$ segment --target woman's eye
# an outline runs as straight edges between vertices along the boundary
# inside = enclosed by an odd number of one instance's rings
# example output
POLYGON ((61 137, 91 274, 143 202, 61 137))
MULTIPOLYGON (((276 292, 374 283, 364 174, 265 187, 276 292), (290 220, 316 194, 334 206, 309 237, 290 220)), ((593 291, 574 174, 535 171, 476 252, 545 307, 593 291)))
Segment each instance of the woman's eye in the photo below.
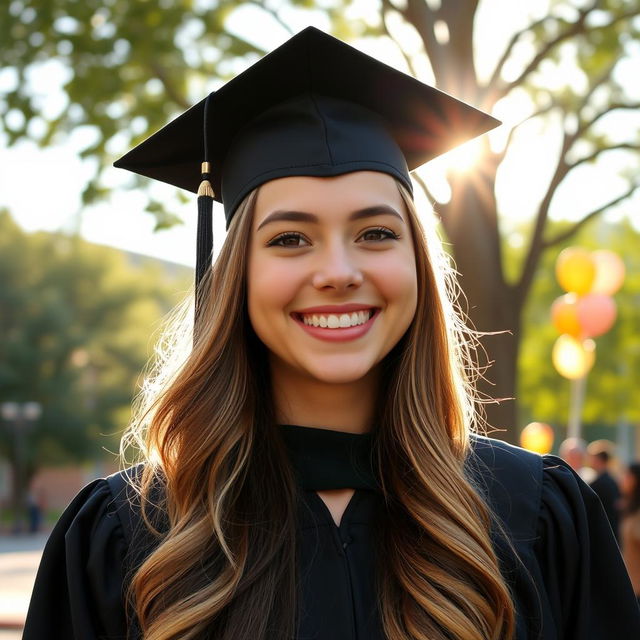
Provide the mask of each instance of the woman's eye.
POLYGON ((366 242, 376 242, 383 241, 389 239, 398 239, 399 237, 396 233, 389 229, 385 227, 378 227, 376 228, 368 229, 361 234, 359 238, 366 242))
POLYGON ((298 248, 309 244, 302 234, 293 232, 287 232, 279 235, 274 238, 267 243, 267 246, 289 247, 298 248))

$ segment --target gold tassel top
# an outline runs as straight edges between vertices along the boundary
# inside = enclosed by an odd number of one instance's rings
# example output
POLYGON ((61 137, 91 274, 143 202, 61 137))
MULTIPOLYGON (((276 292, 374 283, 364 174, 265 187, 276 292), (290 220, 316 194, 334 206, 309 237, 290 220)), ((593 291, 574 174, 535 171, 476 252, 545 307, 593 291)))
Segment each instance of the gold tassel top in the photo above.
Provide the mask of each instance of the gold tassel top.
POLYGON ((205 196, 213 198, 215 197, 215 193, 213 189, 209 180, 203 180, 200 184, 198 189, 197 196, 205 196))
POLYGON ((201 171, 203 175, 203 179, 199 186, 197 194, 198 197, 203 196, 214 198, 215 197, 215 193, 208 179, 204 178, 204 174, 209 174, 211 169, 211 164, 208 162, 202 162, 201 167, 201 171))

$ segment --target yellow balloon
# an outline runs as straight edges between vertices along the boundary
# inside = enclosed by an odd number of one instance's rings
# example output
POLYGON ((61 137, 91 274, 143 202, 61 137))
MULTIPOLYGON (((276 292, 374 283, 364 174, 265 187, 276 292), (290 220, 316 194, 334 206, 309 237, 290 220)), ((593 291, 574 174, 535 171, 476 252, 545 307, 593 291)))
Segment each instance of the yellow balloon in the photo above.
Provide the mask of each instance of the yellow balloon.
POLYGON ((562 251, 559 255, 556 261, 556 276, 559 283, 565 291, 582 295, 590 291, 596 275, 596 270, 594 262, 589 251, 576 247, 570 247, 562 251))
POLYGON ((568 334, 577 337, 581 334, 581 326, 579 321, 577 307, 578 298, 575 294, 571 293, 559 297, 553 303, 551 309, 551 316, 553 324, 560 334, 568 334))
POLYGON ((595 341, 588 339, 583 341, 579 340, 572 336, 565 334, 559 336, 554 345, 552 353, 552 361, 557 371, 564 377, 570 379, 578 379, 583 377, 590 371, 595 361, 595 341))
POLYGON ((545 454, 550 452, 552 448, 554 439, 554 434, 553 430, 548 424, 539 422, 532 422, 525 427, 521 433, 520 438, 521 446, 527 449, 541 454, 545 454))
POLYGON ((592 259, 595 265, 596 273, 591 292, 612 295, 618 291, 624 282, 625 274, 625 265, 621 258, 613 252, 608 250, 597 250, 592 253, 592 259))

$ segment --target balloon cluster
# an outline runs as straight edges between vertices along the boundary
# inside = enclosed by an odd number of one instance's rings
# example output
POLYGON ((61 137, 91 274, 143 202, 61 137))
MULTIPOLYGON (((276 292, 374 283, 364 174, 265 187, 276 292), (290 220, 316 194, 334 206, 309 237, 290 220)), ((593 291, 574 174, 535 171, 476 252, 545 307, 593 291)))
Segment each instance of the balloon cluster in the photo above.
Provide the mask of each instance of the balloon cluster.
POLYGON ((587 374, 595 362, 595 344, 593 338, 604 334, 614 325, 617 312, 616 304, 611 296, 621 287, 625 276, 625 267, 623 261, 613 252, 606 250, 590 252, 580 248, 572 247, 561 251, 556 262, 556 277, 561 286, 567 293, 554 301, 551 308, 552 322, 560 334, 553 347, 552 358, 555 367, 560 374, 569 379, 579 379, 587 374))

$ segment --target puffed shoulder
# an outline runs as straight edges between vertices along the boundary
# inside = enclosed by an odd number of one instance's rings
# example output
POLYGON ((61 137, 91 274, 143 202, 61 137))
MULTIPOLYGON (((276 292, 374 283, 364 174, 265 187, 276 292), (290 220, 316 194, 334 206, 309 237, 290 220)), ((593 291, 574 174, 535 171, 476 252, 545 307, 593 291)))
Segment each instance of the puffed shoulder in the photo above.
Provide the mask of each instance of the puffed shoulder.
POLYGON ((126 638, 127 630, 123 588, 127 545, 122 524, 117 512, 115 497, 108 480, 99 479, 84 488, 66 509, 48 539, 37 575, 25 626, 23 640, 40 640, 44 638, 108 638, 112 640, 126 638))
MULTIPOLYGON (((494 542, 519 608, 532 614, 538 621, 530 628, 537 628, 540 637, 567 640, 609 640, 613 638, 640 638, 640 612, 608 520, 598 497, 564 461, 552 455, 542 456, 491 438, 474 437, 468 463, 473 481, 486 498, 510 542, 505 545, 498 534, 494 542), (510 549, 515 550, 517 556, 510 556, 510 549)), ((526 623, 520 616, 517 638, 537 637, 525 630, 526 623)))
POLYGON ((550 523, 573 519, 577 526, 595 524, 607 531, 608 523, 606 518, 602 521, 603 509, 597 496, 570 467, 565 461, 553 455, 540 455, 502 441, 474 435, 468 466, 476 483, 488 498, 495 512, 516 538, 542 535, 550 523))
POLYGON ((471 451, 467 461, 467 467, 472 481, 480 492, 484 495, 497 519, 509 533, 512 540, 530 540, 535 534, 541 501, 543 469, 543 462, 540 455, 495 439, 475 435, 472 439, 471 451))
POLYGON ((598 497, 564 461, 554 456, 543 456, 544 471, 541 504, 535 550, 544 579, 548 603, 554 612, 554 617, 560 624, 565 637, 590 639, 619 638, 640 638, 640 612, 614 536, 602 505, 598 497))

